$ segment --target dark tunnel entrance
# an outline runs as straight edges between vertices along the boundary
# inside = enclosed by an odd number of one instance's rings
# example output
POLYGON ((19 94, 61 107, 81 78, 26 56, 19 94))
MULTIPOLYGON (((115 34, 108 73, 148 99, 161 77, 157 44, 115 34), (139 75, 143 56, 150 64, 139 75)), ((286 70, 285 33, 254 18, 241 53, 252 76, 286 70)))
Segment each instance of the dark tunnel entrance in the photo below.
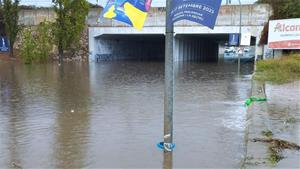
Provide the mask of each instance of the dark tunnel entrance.
POLYGON ((176 60, 186 62, 186 61, 201 62, 217 62, 219 57, 219 42, 222 41, 226 40, 227 37, 228 39, 228 34, 177 34, 175 37, 175 46, 174 51, 176 60))
MULTIPOLYGON (((165 49, 165 36, 162 34, 139 34, 135 35, 129 34, 104 34, 96 38, 96 46, 97 50, 96 59, 98 61, 131 60, 142 61, 164 61, 165 49)), ((176 34, 174 40, 174 62, 218 62, 220 58, 220 45, 228 42, 229 34, 176 34)))
POLYGON ((127 60, 148 61, 163 61, 165 53, 165 39, 164 35, 144 35, 146 34, 140 35, 119 35, 113 34, 115 35, 103 35, 97 38, 97 44, 98 52, 96 56, 97 60, 127 60))

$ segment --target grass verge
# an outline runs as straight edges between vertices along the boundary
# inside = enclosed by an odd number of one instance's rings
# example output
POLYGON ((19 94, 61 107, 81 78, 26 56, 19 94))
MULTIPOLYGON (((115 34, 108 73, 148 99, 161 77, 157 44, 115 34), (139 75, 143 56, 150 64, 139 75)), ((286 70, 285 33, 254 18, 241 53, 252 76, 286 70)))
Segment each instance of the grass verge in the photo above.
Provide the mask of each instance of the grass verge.
POLYGON ((270 81, 268 82, 279 84, 300 80, 300 54, 292 54, 284 56, 283 57, 279 59, 275 59, 265 60, 257 62, 257 66, 255 78, 256 80, 265 81, 270 81))

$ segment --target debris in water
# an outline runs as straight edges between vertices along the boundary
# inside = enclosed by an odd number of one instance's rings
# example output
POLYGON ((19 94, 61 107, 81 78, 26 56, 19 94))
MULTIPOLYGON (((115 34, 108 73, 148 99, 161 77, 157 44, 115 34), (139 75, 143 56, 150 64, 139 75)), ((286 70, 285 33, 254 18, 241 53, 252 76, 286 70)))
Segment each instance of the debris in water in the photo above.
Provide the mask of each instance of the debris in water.
POLYGON ((256 101, 257 102, 263 102, 267 101, 267 98, 259 98, 252 96, 250 98, 246 99, 246 100, 244 104, 248 107, 254 102, 256 101))
POLYGON ((284 140, 278 139, 269 138, 267 139, 259 138, 255 138, 254 137, 253 142, 261 142, 268 143, 272 146, 280 150, 286 149, 295 150, 300 150, 300 146, 294 143, 289 142, 284 140))
POLYGON ((294 143, 289 142, 284 140, 278 139, 269 138, 265 139, 259 138, 255 138, 251 141, 256 142, 261 142, 268 143, 269 145, 269 150, 268 148, 269 153, 269 157, 268 158, 269 162, 273 165, 275 165, 281 160, 284 158, 282 154, 282 152, 284 149, 297 150, 299 151, 300 150, 300 146, 294 143))
POLYGON ((22 169, 22 167, 18 164, 17 164, 14 162, 12 162, 12 168, 15 169, 22 169))
POLYGON ((278 162, 284 158, 279 150, 271 146, 270 145, 268 150, 269 154, 268 160, 271 164, 271 165, 275 166, 278 162))
POLYGON ((297 121, 297 119, 293 117, 291 117, 287 119, 284 121, 285 124, 290 123, 296 123, 297 121))
POLYGON ((270 137, 274 136, 273 135, 272 131, 268 130, 265 130, 261 132, 262 135, 269 138, 270 137))

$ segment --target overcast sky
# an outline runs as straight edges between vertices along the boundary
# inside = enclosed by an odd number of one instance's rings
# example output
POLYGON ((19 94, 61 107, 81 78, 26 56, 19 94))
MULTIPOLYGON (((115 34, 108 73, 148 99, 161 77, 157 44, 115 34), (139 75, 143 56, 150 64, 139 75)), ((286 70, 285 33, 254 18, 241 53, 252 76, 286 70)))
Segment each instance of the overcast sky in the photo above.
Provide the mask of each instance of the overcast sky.
MULTIPOLYGON (((44 6, 48 6, 52 5, 52 0, 21 0, 21 4, 25 5, 29 5, 44 6)), ((152 5, 154 7, 158 7, 165 6, 165 4, 166 0, 153 0, 152 5)), ((103 6, 106 4, 107 0, 89 0, 89 2, 93 3, 97 3, 103 6)), ((257 0, 241 0, 241 3, 244 4, 250 4, 255 2, 257 0)), ((233 5, 234 4, 238 3, 238 0, 232 0, 233 5)), ((224 4, 226 1, 226 0, 222 0, 224 4)))

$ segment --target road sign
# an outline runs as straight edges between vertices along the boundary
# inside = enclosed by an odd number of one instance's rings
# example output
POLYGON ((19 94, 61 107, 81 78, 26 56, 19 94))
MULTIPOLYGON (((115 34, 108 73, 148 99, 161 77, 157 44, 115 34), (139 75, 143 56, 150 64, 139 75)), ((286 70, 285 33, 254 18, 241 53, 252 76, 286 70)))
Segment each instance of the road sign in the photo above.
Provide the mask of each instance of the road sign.
POLYGON ((8 52, 9 50, 8 39, 5 37, 0 37, 0 52, 8 52))
POLYGON ((241 40, 240 45, 243 46, 250 46, 251 42, 251 34, 249 33, 242 33, 241 36, 241 40))
POLYGON ((237 46, 239 43, 239 34, 235 33, 236 34, 229 34, 229 45, 232 46, 237 46))

